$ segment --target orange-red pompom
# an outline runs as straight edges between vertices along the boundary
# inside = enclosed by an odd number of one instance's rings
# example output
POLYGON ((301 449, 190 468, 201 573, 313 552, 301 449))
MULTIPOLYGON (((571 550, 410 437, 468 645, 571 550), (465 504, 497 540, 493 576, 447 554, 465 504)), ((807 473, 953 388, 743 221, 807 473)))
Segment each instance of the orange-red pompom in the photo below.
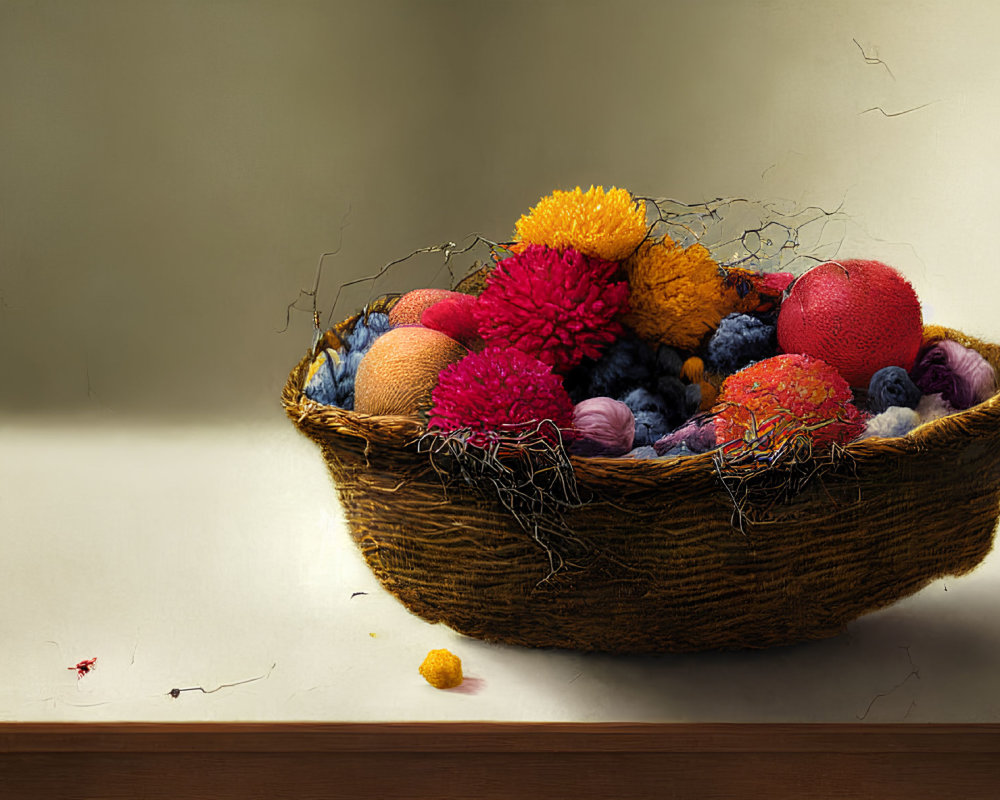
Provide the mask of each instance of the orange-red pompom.
POLYGON ((777 326, 778 343, 783 352, 808 354, 832 365, 851 386, 867 387, 873 374, 883 367, 897 366, 909 371, 913 366, 922 341, 922 316, 918 297, 909 282, 895 269, 878 261, 862 260, 823 263, 802 275, 793 285, 789 295, 782 303, 777 326))
POLYGON ((813 448, 818 451, 833 442, 845 444, 858 437, 864 429, 864 420, 857 407, 852 404, 853 395, 845 380, 829 365, 820 360, 797 354, 784 354, 757 362, 730 376, 723 382, 716 406, 716 440, 728 454, 748 449, 765 454, 776 454, 796 435, 804 434, 811 440, 813 448))

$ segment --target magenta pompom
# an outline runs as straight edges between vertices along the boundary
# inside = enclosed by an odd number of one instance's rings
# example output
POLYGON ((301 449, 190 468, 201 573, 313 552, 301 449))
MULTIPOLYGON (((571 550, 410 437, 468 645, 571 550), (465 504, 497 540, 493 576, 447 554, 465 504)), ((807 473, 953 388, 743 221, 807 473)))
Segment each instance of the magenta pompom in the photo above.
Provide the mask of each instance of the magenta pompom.
POLYGON ((597 359, 608 344, 615 340, 624 330, 616 318, 628 310, 629 287, 626 281, 613 282, 612 278, 619 267, 618 263, 586 256, 570 248, 562 252, 540 245, 530 245, 522 252, 500 261, 490 276, 474 310, 480 334, 489 346, 514 347, 563 372, 587 358, 597 359))
POLYGON ((997 390, 996 375, 994 369, 979 353, 952 340, 942 339, 926 347, 919 355, 911 376, 917 387, 925 394, 939 394, 954 408, 959 410, 966 409, 991 397, 997 390))
POLYGON ((594 397, 583 400, 573 408, 573 421, 577 437, 569 448, 575 455, 615 457, 630 452, 633 443, 635 427, 635 419, 632 411, 626 403, 607 397, 594 397))
MULTIPOLYGON (((548 421, 561 431, 562 438, 567 441, 573 440, 573 404, 560 379, 549 366, 526 354, 511 348, 487 348, 481 352, 473 353, 442 370, 432 396, 432 405, 427 427, 445 432, 469 429, 469 442, 482 447, 507 435, 520 435, 534 430, 542 421, 548 421)), ((540 433, 550 439, 554 438, 554 431, 542 426, 540 433)))

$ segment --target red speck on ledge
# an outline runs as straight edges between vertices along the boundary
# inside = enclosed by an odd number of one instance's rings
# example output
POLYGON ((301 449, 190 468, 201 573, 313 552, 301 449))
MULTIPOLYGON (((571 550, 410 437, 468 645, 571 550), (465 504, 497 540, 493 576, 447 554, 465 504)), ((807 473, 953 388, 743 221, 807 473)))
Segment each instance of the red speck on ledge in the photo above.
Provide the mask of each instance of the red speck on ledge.
POLYGON ((66 668, 70 670, 76 670, 77 672, 78 679, 80 679, 86 675, 94 669, 96 665, 97 658, 95 657, 90 659, 86 659, 79 662, 74 666, 66 668))

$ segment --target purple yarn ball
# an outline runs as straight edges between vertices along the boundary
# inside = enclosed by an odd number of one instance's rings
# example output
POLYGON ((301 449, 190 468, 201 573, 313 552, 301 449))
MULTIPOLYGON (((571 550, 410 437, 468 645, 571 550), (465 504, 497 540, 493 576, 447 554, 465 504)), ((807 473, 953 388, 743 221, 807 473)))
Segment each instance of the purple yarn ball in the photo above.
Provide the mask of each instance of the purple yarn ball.
POLYGON ((609 397, 596 397, 583 400, 574 407, 573 418, 574 427, 578 436, 570 445, 570 452, 577 455, 616 457, 624 454, 632 449, 635 431, 635 420, 632 410, 624 403, 609 397))
POLYGON ((717 446, 714 419, 708 418, 699 420, 691 420, 673 432, 655 442, 653 446, 658 454, 663 455, 682 454, 676 451, 683 446, 691 453, 702 453, 713 449, 717 446))
POLYGON ((991 365, 977 352, 951 340, 943 339, 931 345, 922 351, 909 376, 924 395, 941 394, 943 399, 954 408, 960 410, 966 409, 990 397, 996 390, 996 375, 991 365))

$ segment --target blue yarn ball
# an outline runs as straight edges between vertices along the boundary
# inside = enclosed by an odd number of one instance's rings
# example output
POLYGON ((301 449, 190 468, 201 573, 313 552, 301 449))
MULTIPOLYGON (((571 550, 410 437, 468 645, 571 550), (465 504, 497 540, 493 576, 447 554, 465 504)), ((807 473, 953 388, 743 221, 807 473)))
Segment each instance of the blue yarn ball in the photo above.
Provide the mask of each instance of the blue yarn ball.
POLYGON ((304 394, 310 399, 321 404, 353 410, 354 402, 354 380, 360 362, 377 338, 389 330, 388 315, 378 312, 359 317, 352 332, 347 336, 343 350, 325 349, 314 362, 324 359, 304 387, 304 394))
POLYGON ((876 371, 870 381, 868 391, 868 404, 871 411, 876 414, 880 414, 892 406, 915 409, 923 394, 903 368, 898 366, 887 366, 876 371))
POLYGON ((660 345, 657 350, 656 355, 656 376, 663 376, 667 375, 675 377, 679 377, 683 366, 683 360, 677 350, 667 345, 660 345))
POLYGON ((776 327, 765 322, 757 317, 748 314, 732 313, 722 319, 709 341, 706 358, 706 365, 714 372, 722 374, 730 374, 756 361, 773 356, 776 352, 776 327))
POLYGON ((663 413, 671 429, 685 421, 696 412, 701 400, 701 387, 683 383, 678 377, 666 375, 659 378, 656 385, 657 394, 663 401, 664 409, 663 413))
POLYGON ((576 402, 593 397, 603 396, 617 398, 638 386, 647 385, 655 375, 656 355, 650 347, 638 338, 626 337, 614 341, 597 360, 587 359, 569 374, 564 383, 572 399, 576 402))
POLYGON ((359 318, 353 330, 347 339, 346 348, 351 351, 359 350, 366 353, 376 338, 390 329, 389 317, 387 313, 373 312, 364 317, 359 318))
POLYGON ((644 388, 636 388, 620 399, 632 410, 635 420, 635 431, 633 446, 651 445, 671 429, 668 417, 670 410, 663 397, 644 388))

